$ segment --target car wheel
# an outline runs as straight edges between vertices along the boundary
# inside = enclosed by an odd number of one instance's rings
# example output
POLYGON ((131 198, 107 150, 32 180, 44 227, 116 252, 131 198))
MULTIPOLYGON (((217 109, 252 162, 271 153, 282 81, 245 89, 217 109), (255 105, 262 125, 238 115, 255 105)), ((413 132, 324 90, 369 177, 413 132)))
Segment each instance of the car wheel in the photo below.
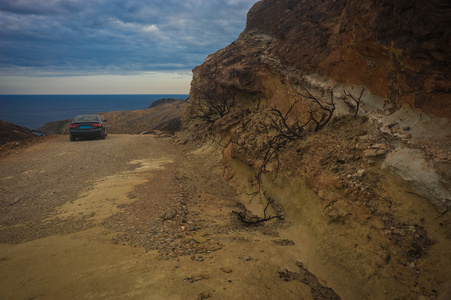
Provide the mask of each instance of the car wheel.
POLYGON ((75 137, 71 135, 70 136, 70 141, 76 141, 76 137, 75 137))

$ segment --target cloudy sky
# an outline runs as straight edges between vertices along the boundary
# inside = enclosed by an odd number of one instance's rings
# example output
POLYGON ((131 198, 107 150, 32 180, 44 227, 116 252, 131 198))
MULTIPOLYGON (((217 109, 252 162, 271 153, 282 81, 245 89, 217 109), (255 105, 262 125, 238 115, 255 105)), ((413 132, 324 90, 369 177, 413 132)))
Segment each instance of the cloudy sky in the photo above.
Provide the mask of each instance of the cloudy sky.
POLYGON ((258 0, 0 0, 0 94, 188 94, 192 74, 191 70, 197 65, 201 64, 207 55, 215 52, 233 42, 244 29, 248 10, 258 0))

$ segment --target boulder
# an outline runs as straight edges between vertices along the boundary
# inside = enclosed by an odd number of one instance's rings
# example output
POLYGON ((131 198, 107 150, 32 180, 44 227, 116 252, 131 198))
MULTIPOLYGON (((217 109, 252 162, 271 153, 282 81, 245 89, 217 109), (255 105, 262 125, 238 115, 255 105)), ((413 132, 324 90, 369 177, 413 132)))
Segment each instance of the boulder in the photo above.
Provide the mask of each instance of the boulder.
POLYGON ((434 166, 425 159, 421 150, 406 148, 400 148, 388 154, 381 167, 396 174, 409 183, 416 193, 426 198, 438 207, 442 208, 444 207, 451 206, 451 191, 447 187, 451 186, 449 182, 447 183, 443 182, 445 179, 437 174, 434 166))

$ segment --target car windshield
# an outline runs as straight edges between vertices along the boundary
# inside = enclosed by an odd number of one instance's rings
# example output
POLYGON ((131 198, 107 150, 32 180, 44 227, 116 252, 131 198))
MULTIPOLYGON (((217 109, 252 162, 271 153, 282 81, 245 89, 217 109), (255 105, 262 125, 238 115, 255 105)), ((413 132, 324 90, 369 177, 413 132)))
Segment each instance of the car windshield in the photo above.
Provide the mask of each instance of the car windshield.
POLYGON ((77 116, 74 120, 74 122, 98 122, 99 120, 97 116, 91 116, 87 115, 89 116, 77 116))

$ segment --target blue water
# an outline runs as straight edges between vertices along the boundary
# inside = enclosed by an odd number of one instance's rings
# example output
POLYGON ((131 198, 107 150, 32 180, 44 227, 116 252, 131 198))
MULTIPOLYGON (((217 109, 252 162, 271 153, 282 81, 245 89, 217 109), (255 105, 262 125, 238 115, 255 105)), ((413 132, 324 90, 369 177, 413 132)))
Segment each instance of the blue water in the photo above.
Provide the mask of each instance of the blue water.
POLYGON ((151 103, 162 98, 169 98, 186 99, 189 95, 157 95, 152 95, 0 95, 0 119, 9 122, 32 129, 36 129, 44 125, 48 122, 70 119, 79 114, 98 113, 110 111, 144 109, 149 107, 151 103))

